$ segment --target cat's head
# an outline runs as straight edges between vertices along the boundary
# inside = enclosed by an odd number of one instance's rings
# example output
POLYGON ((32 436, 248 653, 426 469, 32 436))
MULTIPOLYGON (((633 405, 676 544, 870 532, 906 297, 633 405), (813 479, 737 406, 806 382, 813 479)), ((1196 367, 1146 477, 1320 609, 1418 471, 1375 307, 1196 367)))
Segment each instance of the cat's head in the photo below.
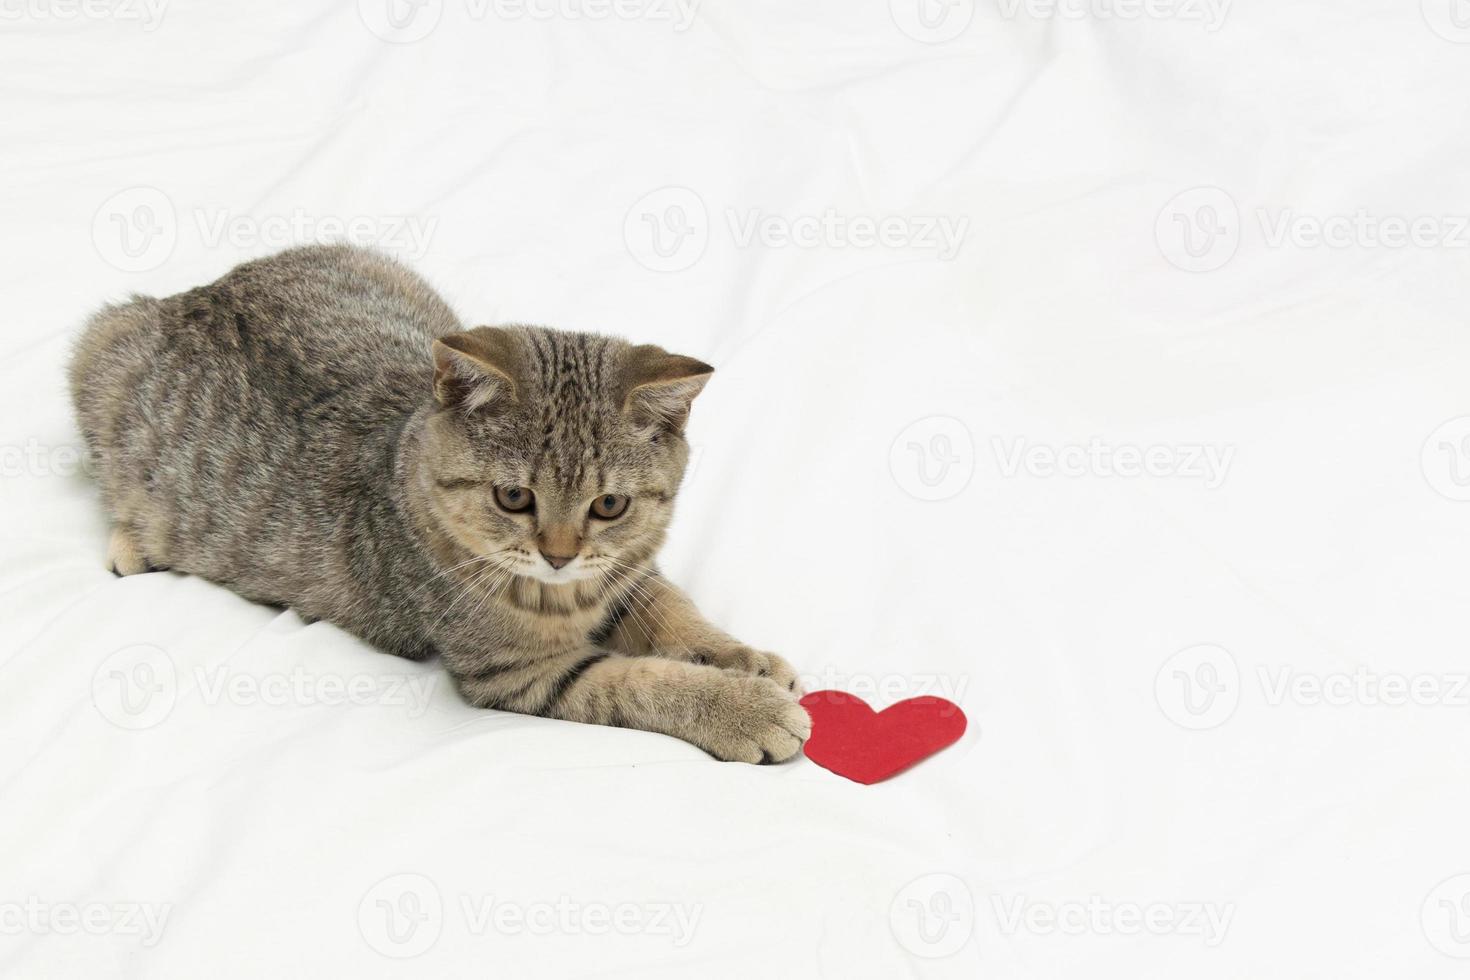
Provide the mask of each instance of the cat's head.
POLYGON ((714 370, 699 360, 605 336, 518 326, 481 327, 433 342, 435 410, 426 423, 424 488, 434 517, 457 542, 476 556, 496 556, 495 565, 554 585, 595 578, 650 558, 661 544, 689 455, 683 432, 693 400, 714 370))

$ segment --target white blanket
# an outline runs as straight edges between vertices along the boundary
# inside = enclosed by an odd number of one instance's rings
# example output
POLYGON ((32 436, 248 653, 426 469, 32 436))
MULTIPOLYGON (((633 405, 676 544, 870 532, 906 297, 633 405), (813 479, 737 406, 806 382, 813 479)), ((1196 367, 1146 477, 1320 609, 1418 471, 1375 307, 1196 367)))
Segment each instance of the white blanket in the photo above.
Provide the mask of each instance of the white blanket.
POLYGON ((1165 978, 1462 976, 1470 950, 1465 622, 1470 621, 1470 386, 1466 384, 1470 15, 1446 0, 811 0, 369 0, 220 5, 199 0, 0 0, 0 501, 0 976, 11 978, 510 977, 1165 978), (677 740, 467 708, 437 670, 379 654, 350 636, 174 573, 115 579, 103 569, 106 525, 79 459, 61 372, 70 340, 93 307, 136 291, 167 296, 290 243, 348 237, 384 246, 424 271, 471 323, 522 321, 615 332, 708 359, 719 371, 694 408, 696 456, 663 564, 719 624, 796 662, 811 686, 854 690, 879 708, 918 693, 952 698, 971 718, 959 744, 889 782, 865 788, 812 765, 721 765, 677 740))

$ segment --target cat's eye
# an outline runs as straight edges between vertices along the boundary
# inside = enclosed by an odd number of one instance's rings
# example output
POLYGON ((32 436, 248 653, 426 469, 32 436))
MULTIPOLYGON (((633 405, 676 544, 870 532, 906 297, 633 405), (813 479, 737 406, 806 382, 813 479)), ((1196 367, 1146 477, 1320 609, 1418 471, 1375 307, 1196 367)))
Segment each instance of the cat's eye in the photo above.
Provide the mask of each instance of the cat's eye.
POLYGON ((591 505, 590 512, 592 516, 605 520, 612 520, 622 515, 627 509, 630 500, 626 495, 605 494, 595 499, 591 505))
POLYGON ((496 502, 503 510, 514 513, 528 510, 534 504, 534 494, 528 488, 520 487, 502 487, 496 486, 494 493, 496 502))

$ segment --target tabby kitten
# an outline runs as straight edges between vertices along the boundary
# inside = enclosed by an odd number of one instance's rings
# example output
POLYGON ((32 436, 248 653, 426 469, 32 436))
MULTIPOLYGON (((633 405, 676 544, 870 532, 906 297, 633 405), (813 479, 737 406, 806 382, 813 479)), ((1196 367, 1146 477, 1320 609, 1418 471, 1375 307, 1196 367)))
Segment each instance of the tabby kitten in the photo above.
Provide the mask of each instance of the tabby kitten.
POLYGON ((108 561, 118 575, 165 569, 202 575, 254 600, 290 606, 309 619, 325 619, 392 653, 418 660, 438 654, 465 698, 474 705, 673 735, 725 760, 765 763, 794 756, 811 728, 787 661, 742 644, 708 622, 654 564, 689 455, 683 431, 692 403, 713 370, 698 360, 604 336, 519 326, 467 330, 422 279, 378 253, 347 247, 306 247, 241 265, 216 283, 162 300, 142 297, 104 309, 90 320, 69 369, 72 397, 113 525, 108 561))

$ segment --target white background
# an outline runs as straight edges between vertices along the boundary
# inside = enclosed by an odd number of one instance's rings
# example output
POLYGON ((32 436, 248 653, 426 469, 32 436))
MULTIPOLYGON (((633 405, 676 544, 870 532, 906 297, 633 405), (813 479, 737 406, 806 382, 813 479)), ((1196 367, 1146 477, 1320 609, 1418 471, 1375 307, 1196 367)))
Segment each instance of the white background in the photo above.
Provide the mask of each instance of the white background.
POLYGON ((1456 0, 891 0, 617 0, 242 3, 0 0, 0 976, 21 978, 498 977, 1462 977, 1470 951, 1470 843, 1466 836, 1470 502, 1470 177, 1470 5, 1456 0), (106 528, 78 455, 61 373, 69 343, 90 310, 131 293, 173 294, 289 243, 340 237, 344 228, 411 261, 474 323, 525 321, 619 333, 708 359, 720 369, 693 413, 697 454, 664 564, 720 624, 795 661, 813 686, 854 690, 879 707, 918 693, 952 697, 971 718, 960 744, 888 783, 862 788, 802 760, 776 768, 718 764, 673 739, 468 709, 436 670, 377 654, 349 636, 173 573, 115 579, 103 569, 106 528))

